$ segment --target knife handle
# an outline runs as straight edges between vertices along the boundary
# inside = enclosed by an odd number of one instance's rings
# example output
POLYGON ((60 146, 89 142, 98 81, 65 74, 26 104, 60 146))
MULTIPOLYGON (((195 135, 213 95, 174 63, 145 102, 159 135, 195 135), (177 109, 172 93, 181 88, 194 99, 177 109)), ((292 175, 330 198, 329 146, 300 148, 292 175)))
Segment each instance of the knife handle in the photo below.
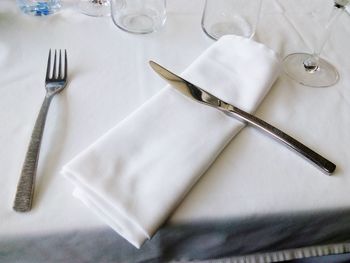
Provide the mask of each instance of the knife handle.
POLYGON ((335 171, 336 165, 320 155, 303 144, 287 134, 275 127, 257 117, 246 112, 230 104, 226 110, 239 120, 244 121, 257 128, 265 132, 270 135, 278 141, 284 144, 296 152, 326 173, 330 175, 335 171))

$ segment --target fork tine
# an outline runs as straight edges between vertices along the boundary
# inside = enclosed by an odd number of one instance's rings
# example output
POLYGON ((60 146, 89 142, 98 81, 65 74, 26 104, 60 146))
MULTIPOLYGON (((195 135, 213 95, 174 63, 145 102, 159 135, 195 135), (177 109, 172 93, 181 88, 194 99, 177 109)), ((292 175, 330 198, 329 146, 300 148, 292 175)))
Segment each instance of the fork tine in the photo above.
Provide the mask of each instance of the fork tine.
POLYGON ((59 50, 59 57, 58 72, 58 78, 61 79, 62 79, 62 61, 61 54, 61 50, 59 50))
POLYGON ((57 50, 55 50, 54 54, 53 69, 52 74, 52 78, 56 78, 57 74, 56 70, 57 58, 57 50))
POLYGON ((47 66, 46 79, 47 80, 49 80, 50 76, 51 61, 51 48, 49 51, 47 66))
POLYGON ((67 69, 68 65, 67 58, 67 51, 65 48, 65 57, 64 66, 64 70, 63 79, 66 80, 67 78, 67 71, 68 73, 67 69))

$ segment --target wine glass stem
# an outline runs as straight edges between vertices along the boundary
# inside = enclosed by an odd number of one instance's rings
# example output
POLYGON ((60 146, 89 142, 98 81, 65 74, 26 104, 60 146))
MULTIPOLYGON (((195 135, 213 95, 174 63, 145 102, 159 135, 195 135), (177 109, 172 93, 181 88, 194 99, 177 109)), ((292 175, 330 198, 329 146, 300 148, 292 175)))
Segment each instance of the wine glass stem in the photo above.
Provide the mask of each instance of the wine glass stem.
POLYGON ((306 71, 313 72, 317 71, 319 68, 319 61, 320 55, 323 49, 329 38, 333 28, 336 23, 335 23, 343 12, 344 8, 344 6, 339 5, 335 3, 334 8, 333 8, 330 16, 325 27, 324 33, 319 45, 315 49, 312 55, 307 59, 303 62, 306 71))

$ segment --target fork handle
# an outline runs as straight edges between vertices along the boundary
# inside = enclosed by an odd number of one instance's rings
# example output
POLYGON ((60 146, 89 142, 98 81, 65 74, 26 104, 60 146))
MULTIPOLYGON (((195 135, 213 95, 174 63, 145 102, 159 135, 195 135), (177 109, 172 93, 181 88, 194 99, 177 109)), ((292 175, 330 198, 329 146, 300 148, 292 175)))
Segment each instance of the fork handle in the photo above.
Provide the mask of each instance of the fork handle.
POLYGON ((36 173, 42 137, 45 125, 46 119, 52 96, 46 95, 35 123, 28 149, 26 154, 19 181, 17 186, 17 190, 14 202, 13 209, 18 212, 27 212, 31 210, 34 190, 36 173))

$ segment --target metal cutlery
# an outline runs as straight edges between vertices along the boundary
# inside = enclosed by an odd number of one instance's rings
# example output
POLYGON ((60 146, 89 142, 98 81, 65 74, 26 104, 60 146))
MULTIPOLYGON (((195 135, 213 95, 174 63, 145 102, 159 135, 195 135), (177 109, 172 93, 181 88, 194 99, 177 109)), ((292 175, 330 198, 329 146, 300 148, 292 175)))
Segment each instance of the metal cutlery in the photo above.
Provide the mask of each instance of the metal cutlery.
POLYGON ((184 95, 196 101, 223 111, 225 113, 251 125, 258 129, 263 131, 272 136, 273 138, 287 146, 291 149, 298 153, 324 172, 330 174, 334 172, 336 168, 336 165, 298 141, 277 128, 262 120, 257 117, 246 112, 218 98, 175 74, 158 64, 150 60, 150 65, 156 73, 157 73, 169 83, 177 90, 184 95))
POLYGON ((53 63, 51 63, 51 49, 49 52, 45 82, 46 94, 35 124, 31 137, 30 143, 26 154, 20 177, 14 202, 13 209, 18 212, 26 212, 31 210, 34 190, 36 173, 39 156, 41 141, 45 125, 46 119, 50 104, 54 96, 64 89, 67 83, 67 53, 65 49, 64 54, 60 51, 54 50, 54 56, 53 63))

